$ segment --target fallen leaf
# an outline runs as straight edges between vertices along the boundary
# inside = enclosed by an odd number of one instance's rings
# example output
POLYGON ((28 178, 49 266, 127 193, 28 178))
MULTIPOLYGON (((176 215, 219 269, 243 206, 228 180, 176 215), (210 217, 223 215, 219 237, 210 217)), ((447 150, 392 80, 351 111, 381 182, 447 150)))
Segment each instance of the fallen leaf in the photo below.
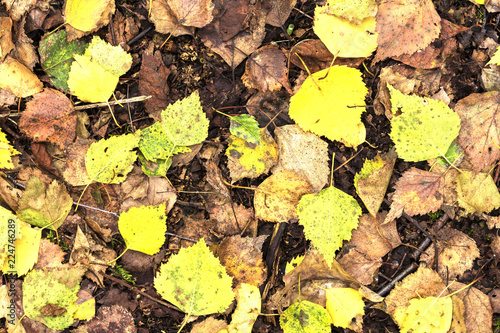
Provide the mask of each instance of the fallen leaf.
POLYGON ((458 138, 458 142, 470 158, 472 166, 475 171, 489 171, 491 165, 500 159, 500 150, 498 146, 500 143, 500 127, 497 122, 499 111, 497 107, 500 100, 500 92, 493 91, 480 94, 472 94, 458 101, 454 108, 461 119, 461 127, 458 138))
POLYGON ((360 24, 363 19, 369 17, 374 17, 377 12, 377 4, 375 0, 358 0, 354 1, 346 0, 336 1, 329 2, 326 9, 329 14, 337 16, 349 21, 355 24, 360 24))
POLYGON ((291 12, 295 6, 297 1, 295 0, 288 0, 284 1, 277 1, 271 2, 271 7, 267 14, 266 19, 266 24, 268 24, 276 27, 280 27, 284 25, 290 15, 291 12))
POLYGON ((261 133, 258 122, 255 120, 254 116, 247 114, 243 114, 236 116, 232 116, 230 119, 230 130, 231 134, 248 142, 253 143, 259 145, 261 142, 261 133))
POLYGON ((37 228, 33 228, 28 224, 22 221, 19 221, 19 230, 21 237, 15 240, 15 260, 14 258, 15 267, 10 267, 6 269, 10 261, 10 260, 6 262, 3 270, 5 272, 16 272, 17 276, 22 276, 28 273, 33 267, 37 261, 42 233, 42 229, 37 228))
POLYGON ((291 305, 280 317, 280 325, 284 332, 285 333, 299 332, 310 333, 314 332, 321 333, 326 333, 331 332, 331 318, 325 308, 317 304, 305 300, 299 301, 291 305))
POLYGON ((189 315, 201 316, 225 311, 233 301, 234 295, 231 286, 232 278, 228 276, 220 262, 209 250, 209 249, 202 238, 199 242, 189 248, 184 248, 180 249, 179 253, 170 257, 167 263, 161 265, 159 274, 154 280, 154 285, 159 294, 165 299, 170 302, 189 315))
POLYGON ((440 18, 431 0, 410 0, 403 3, 397 0, 390 0, 379 4, 376 17, 377 23, 376 29, 378 33, 378 49, 373 61, 378 62, 389 57, 398 56, 405 54, 412 54, 428 46, 434 39, 438 38, 440 31, 440 18))
POLYGON ((36 226, 56 230, 62 225, 69 213, 73 204, 73 201, 67 191, 65 185, 58 183, 55 179, 51 184, 47 186, 35 176, 29 179, 22 197, 19 202, 19 206, 17 214, 22 220, 36 226))
POLYGON ((115 2, 111 0, 69 0, 65 4, 64 13, 65 19, 65 23, 78 30, 85 32, 83 35, 96 31, 109 23, 111 17, 115 12, 115 2))
POLYGON ((424 298, 412 298, 409 302, 409 304, 406 308, 398 309, 393 317, 401 329, 401 333, 413 332, 417 333, 432 332, 448 332, 451 326, 453 311, 453 305, 451 297, 436 297, 431 296, 424 298))
POLYGON ((436 232, 436 246, 431 251, 427 250, 427 256, 422 256, 421 261, 426 262, 428 267, 434 267, 436 258, 435 257, 436 253, 438 256, 439 269, 438 272, 442 279, 454 279, 473 267, 474 261, 479 257, 480 253, 478 248, 474 240, 458 230, 446 227, 436 232))
POLYGON ((376 216, 382 203, 391 178, 395 162, 396 162, 397 156, 394 149, 391 149, 388 153, 382 154, 379 153, 373 160, 365 160, 361 171, 354 176, 354 186, 356 187, 356 191, 372 216, 376 216))
POLYGON ((456 281, 454 284, 450 285, 449 290, 452 292, 458 291, 456 295, 459 298, 463 300, 465 307, 465 320, 466 332, 483 333, 491 332, 493 311, 490 304, 490 300, 487 295, 472 286, 468 287, 464 284, 456 281))
POLYGON ((500 207, 500 193, 493 179, 489 173, 483 173, 475 174, 469 171, 463 171, 456 179, 456 188, 458 196, 457 200, 459 205, 463 208, 465 208, 466 213, 488 213, 500 207))
POLYGON ((235 289, 235 297, 238 305, 232 315, 231 322, 227 329, 227 332, 251 333, 255 322, 261 311, 261 295, 258 287, 254 285, 243 283, 239 283, 235 289))
POLYGON ((247 208, 241 205, 229 201, 219 205, 209 197, 207 201, 205 197, 206 207, 211 219, 217 221, 214 231, 218 234, 227 236, 238 235, 245 231, 244 235, 251 235, 256 234, 257 222, 252 208, 247 208))
POLYGON ((38 260, 33 268, 36 270, 40 270, 44 268, 48 269, 60 267, 62 266, 62 263, 65 259, 66 252, 62 251, 60 246, 51 242, 46 238, 41 239, 38 254, 38 260))
POLYGON ((142 130, 141 131, 141 139, 139 142, 139 148, 146 159, 150 161, 157 162, 157 160, 165 160, 172 157, 173 155, 181 153, 190 152, 191 150, 187 147, 174 145, 174 144, 169 138, 163 129, 161 122, 155 122, 154 124, 142 130))
POLYGON ((262 182, 257 188, 254 198, 254 202, 255 214, 257 218, 271 222, 286 222, 290 219, 297 218, 296 208, 301 197, 305 194, 312 192, 312 187, 308 181, 302 176, 297 173, 292 171, 285 170, 272 175, 262 182))
POLYGON ((254 238, 248 237, 243 238, 238 235, 227 237, 222 241, 217 250, 218 256, 221 263, 225 267, 227 272, 234 280, 238 284, 243 283, 259 287, 264 283, 267 278, 267 268, 262 256, 262 246, 265 240, 268 236, 265 235, 254 238))
POLYGON ((150 255, 154 255, 158 252, 165 242, 165 233, 167 229, 166 224, 166 204, 162 204, 154 206, 131 207, 128 211, 121 213, 118 222, 119 231, 123 238, 128 249, 142 252, 150 255), (147 228, 143 227, 147 223, 147 228))
POLYGON ((132 165, 137 158, 137 154, 133 149, 137 147, 140 139, 139 135, 129 134, 114 136, 91 144, 85 156, 85 164, 87 172, 90 178, 95 181, 107 184, 117 184, 122 182, 126 179, 126 175, 133 169, 132 165))
POLYGON ((13 146, 11 146, 7 138, 5 133, 0 129, 0 168, 13 169, 14 167, 13 163, 12 162, 12 156, 20 154, 13 146))
POLYGON ((351 240, 344 244, 343 251, 349 251, 337 259, 339 264, 350 274, 362 284, 367 285, 371 284, 378 269, 383 264, 382 257, 397 247, 402 244, 398 234, 395 220, 383 225, 386 212, 378 214, 376 218, 370 215, 365 214, 361 216, 358 227, 352 231, 351 240))
POLYGON ((367 90, 361 78, 361 74, 358 70, 344 66, 333 66, 333 67, 314 73, 306 79, 299 90, 290 100, 290 107, 289 114, 303 130, 312 132, 320 136, 326 136, 328 139, 338 141, 359 131, 358 126, 361 122, 361 114, 365 111, 364 102, 367 90))
POLYGON ((269 171, 276 163, 278 158, 278 153, 276 148, 276 144, 272 137, 266 129, 261 129, 260 132, 261 144, 250 143, 233 135, 229 136, 228 145, 225 154, 228 158, 228 165, 232 182, 235 182, 244 178, 255 178, 269 171))
POLYGON ((297 209, 297 214, 299 218, 299 223, 304 226, 304 234, 324 257, 328 265, 331 265, 334 260, 336 251, 341 248, 343 240, 351 240, 351 231, 358 226, 359 218, 362 213, 361 208, 353 197, 334 187, 330 186, 314 194, 306 194, 301 197, 297 209))
POLYGON ((328 144, 316 135, 312 133, 303 131, 298 125, 288 125, 275 128, 275 135, 278 147, 279 156, 277 165, 273 167, 272 172, 275 173, 284 170, 294 171, 305 177, 313 187, 314 192, 320 191, 327 183, 330 172, 328 162, 328 144))
POLYGON ((58 91, 50 89, 45 89, 42 93, 36 94, 32 100, 26 104, 26 109, 21 115, 19 126, 20 130, 23 132, 35 142, 51 142, 57 145, 62 149, 66 148, 75 138, 76 123, 77 117, 74 111, 71 101, 62 93, 58 91))
POLYGON ((331 53, 337 56, 349 58, 364 57, 368 57, 376 50, 378 33, 376 31, 376 21, 374 17, 367 17, 362 20, 360 24, 356 24, 342 18, 330 14, 329 6, 318 6, 315 8, 314 23, 314 32, 326 46, 331 53))
POLYGON ((69 90, 68 83, 67 83, 71 66, 74 61, 74 54, 82 55, 85 51, 88 45, 80 41, 76 41, 66 42, 66 31, 62 30, 44 37, 40 42, 39 50, 41 66, 47 74, 50 75, 52 82, 57 89, 69 90))
POLYGON ((116 304, 111 306, 103 306, 99 308, 96 315, 94 319, 84 324, 84 326, 87 332, 95 332, 106 331, 112 328, 117 330, 117 331, 126 333, 129 332, 136 332, 136 328, 132 314, 120 305, 116 304))
POLYGON ((411 216, 418 215, 422 215, 439 210, 444 201, 444 175, 414 168, 411 168, 402 175, 396 183, 394 196, 390 211, 385 220, 385 222, 391 221, 401 216, 403 212, 411 216))
POLYGON ((1 17, 0 20, 0 62, 4 60, 4 59, 15 46, 12 40, 12 19, 8 17, 1 17))
POLYGON ((351 324, 352 320, 363 316, 365 312, 364 309, 365 304, 359 291, 351 288, 331 288, 325 290, 326 296, 326 308, 330 315, 334 326, 345 328, 352 328, 351 324))
POLYGON ((26 35, 26 29, 27 27, 26 22, 27 18, 23 17, 21 21, 14 28, 14 32, 13 39, 15 44, 15 48, 11 54, 11 56, 17 59, 28 68, 33 71, 35 66, 35 65, 39 63, 38 54, 36 51, 33 40, 26 35))
POLYGON ((171 34, 175 37, 183 35, 192 35, 195 28, 182 25, 179 21, 170 7, 169 4, 170 1, 166 0, 153 0, 151 3, 151 14, 150 19, 155 25, 156 30, 161 33, 166 34, 171 34))
POLYGON ((68 146, 65 151, 65 156, 66 162, 59 166, 55 164, 56 169, 57 169, 67 183, 73 186, 82 186, 91 182, 91 179, 88 175, 85 166, 85 156, 93 141, 80 138, 77 138, 76 141, 68 146))
POLYGON ((0 88, 8 91, 17 96, 22 98, 31 96, 43 90, 43 85, 42 83, 35 74, 22 64, 8 55, 1 64, 0 62, 0 88))
POLYGON ((158 50, 154 53, 154 44, 152 41, 142 54, 142 61, 139 73, 139 90, 142 95, 153 97, 144 101, 144 103, 148 113, 156 120, 160 120, 159 112, 168 106, 169 96, 169 88, 167 80, 170 73, 170 71, 165 65, 162 59, 161 52, 158 50))
POLYGON ((173 13, 177 18, 180 24, 191 27, 201 28, 205 26, 210 23, 213 19, 212 13, 214 9, 214 5, 211 0, 170 0, 168 3, 173 13))
POLYGON ((2 2, 6 5, 8 12, 9 10, 9 15, 14 21, 18 21, 21 20, 23 15, 25 14, 32 8, 36 5, 37 1, 35 0, 2 0, 2 2))
POLYGON ((286 56, 279 48, 278 46, 268 45, 262 47, 250 55, 250 56, 246 63, 245 72, 241 78, 246 87, 256 89, 263 92, 270 91, 279 91, 284 86, 290 93, 291 91, 290 84, 288 83, 287 78, 286 56))
POLYGON ((194 323, 190 332, 191 333, 199 333, 212 332, 216 332, 220 333, 222 329, 227 329, 228 324, 223 320, 212 318, 214 317, 207 317, 206 319, 201 322, 197 323, 194 323))
POLYGON ((458 135, 460 127, 460 117, 442 101, 416 96, 408 96, 388 85, 391 95, 392 113, 401 110, 402 114, 396 117, 391 120, 391 131, 390 136, 395 144, 398 157, 406 161, 418 162, 444 155, 453 141, 458 135))

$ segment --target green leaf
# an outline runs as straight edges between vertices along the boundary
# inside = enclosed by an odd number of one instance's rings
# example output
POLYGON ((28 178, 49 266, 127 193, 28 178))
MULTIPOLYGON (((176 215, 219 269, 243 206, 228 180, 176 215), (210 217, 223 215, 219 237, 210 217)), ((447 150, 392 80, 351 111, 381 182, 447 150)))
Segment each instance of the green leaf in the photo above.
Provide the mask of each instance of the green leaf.
POLYGON ((166 222, 166 215, 165 213, 166 207, 165 203, 154 206, 131 207, 128 211, 121 214, 118 221, 118 227, 128 249, 142 252, 151 255, 156 254, 165 242, 166 222))
POLYGON ((305 300, 303 301, 299 301, 293 304, 285 310, 282 316, 280 316, 280 325, 284 332, 285 333, 293 333, 297 332, 312 333, 326 333, 331 332, 331 317, 325 308, 317 304, 305 300))
POLYGON ((362 212, 361 208, 355 199, 349 195, 334 187, 329 187, 315 194, 306 194, 301 198, 297 207, 297 213, 299 217, 299 223, 304 226, 304 234, 312 243, 324 257, 326 262, 331 265, 335 257, 335 253, 342 245, 343 240, 350 240, 352 229, 357 227, 362 212))
POLYGON ((165 177, 167 171, 170 167, 172 163, 172 158, 167 159, 169 160, 164 160, 160 159, 155 162, 150 161, 145 158, 142 154, 139 154, 139 159, 141 163, 141 167, 143 171, 147 176, 154 177, 165 177))
POLYGON ((132 170, 134 161, 137 159, 137 153, 132 150, 138 146, 140 138, 136 135, 132 134, 115 136, 92 143, 85 156, 85 164, 87 172, 90 178, 98 182, 105 183, 117 184, 122 182, 126 179, 126 175, 132 170))
POLYGON ((451 165, 447 162, 451 162, 455 166, 460 163, 463 158, 464 154, 464 150, 457 144, 453 141, 445 154, 445 158, 441 157, 437 157, 437 162, 442 166, 447 168, 451 165))
POLYGON ((142 130, 141 131, 141 139, 139 143, 139 148, 147 160, 155 162, 159 159, 165 160, 175 154, 190 152, 191 150, 189 147, 175 146, 174 145, 165 132, 160 122, 155 122, 154 124, 142 130))
POLYGON ((80 267, 68 268, 62 268, 47 270, 34 270, 28 273, 25 278, 23 284, 23 305, 25 314, 33 320, 40 321, 52 330, 62 330, 69 327, 75 320, 73 316, 79 307, 75 302, 78 298, 77 293, 80 288, 80 281, 86 269, 80 267), (42 311, 54 306, 60 309, 62 313, 58 315, 43 315, 42 311))
POLYGON ((416 96, 408 96, 403 94, 399 91, 388 84, 391 95, 392 111, 394 113, 400 109, 402 114, 391 119, 391 130, 390 137, 394 141, 398 157, 406 161, 418 162, 438 157, 445 153, 452 142, 458 135, 460 128, 460 117, 442 101, 416 96))
POLYGON ((162 265, 160 269, 160 274, 155 278, 154 283, 156 289, 162 297, 183 311, 190 315, 199 316, 224 312, 232 302, 234 298, 234 294, 231 287, 232 283, 232 278, 227 275, 225 269, 210 251, 202 238, 198 243, 188 248, 182 248, 177 255, 172 255, 167 263, 162 265))
POLYGON ((231 117, 230 126, 230 132, 239 138, 243 139, 248 142, 256 144, 260 144, 261 140, 261 132, 259 128, 259 124, 252 115, 244 114, 240 115, 231 117))
POLYGON ((77 41, 66 42, 66 31, 62 30, 56 33, 43 37, 40 43, 39 50, 42 67, 47 74, 51 76, 51 80, 55 87, 66 91, 70 90, 67 83, 71 66, 74 60, 73 54, 82 55, 85 51, 88 45, 88 44, 77 41))
POLYGON ((73 202, 64 185, 58 183, 55 179, 47 188, 42 181, 35 176, 29 178, 29 180, 22 197, 19 202, 17 214, 20 219, 35 226, 42 227, 46 227, 53 230, 57 230, 63 223, 70 212, 73 202))
POLYGON ((170 105, 166 109, 161 112, 162 124, 164 130, 170 140, 177 146, 188 146, 200 143, 207 138, 209 122, 205 114, 202 109, 198 92, 196 91, 189 96, 170 105))

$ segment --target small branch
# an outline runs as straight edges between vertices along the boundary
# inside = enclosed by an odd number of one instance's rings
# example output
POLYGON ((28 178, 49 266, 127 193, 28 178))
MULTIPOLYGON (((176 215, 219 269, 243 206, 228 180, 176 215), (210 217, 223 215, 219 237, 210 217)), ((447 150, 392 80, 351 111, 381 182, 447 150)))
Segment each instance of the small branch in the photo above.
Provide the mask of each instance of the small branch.
POLYGON ((76 111, 95 108, 99 107, 103 107, 120 104, 125 103, 127 103, 138 102, 143 101, 153 97, 151 96, 140 96, 136 97, 107 102, 97 103, 92 104, 75 106, 74 109, 76 111))

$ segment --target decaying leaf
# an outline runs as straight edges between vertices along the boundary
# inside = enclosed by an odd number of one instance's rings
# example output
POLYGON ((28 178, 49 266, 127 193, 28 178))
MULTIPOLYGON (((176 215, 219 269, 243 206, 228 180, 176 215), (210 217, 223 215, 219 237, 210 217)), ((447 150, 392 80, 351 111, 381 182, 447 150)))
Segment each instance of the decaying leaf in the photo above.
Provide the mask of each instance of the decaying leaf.
POLYGON ((227 329, 227 332, 251 333, 254 324, 260 314, 261 308, 261 295, 258 287, 254 285, 244 283, 240 283, 235 289, 235 297, 237 302, 237 306, 232 316, 231 322, 227 329))
POLYGON ((280 325, 284 332, 285 333, 302 332, 307 333, 311 333, 315 332, 320 333, 326 333, 331 332, 331 319, 325 308, 317 304, 305 300, 301 301, 299 301, 291 305, 280 317, 280 325))
POLYGON ((189 315, 201 316, 225 311, 232 302, 235 297, 231 288, 232 278, 228 276, 220 262, 209 250, 209 249, 202 238, 198 243, 188 248, 182 248, 179 253, 170 257, 167 263, 161 265, 159 274, 154 280, 154 285, 157 291, 161 294, 163 298, 170 302, 189 315))
POLYGON ((312 192, 312 187, 308 181, 302 176, 297 173, 292 171, 285 170, 274 174, 269 177, 260 184, 257 189, 254 198, 255 217, 272 222, 286 222, 290 219, 297 218, 296 208, 301 197, 305 194, 312 192))
POLYGON ((228 167, 230 171, 230 175, 233 183, 244 178, 254 178, 268 172, 276 163, 278 158, 278 154, 275 141, 266 129, 260 129, 260 144, 252 143, 233 135, 230 136, 228 142, 228 147, 225 153, 228 158, 228 167))
POLYGON ((454 109, 460 115, 461 121, 461 127, 458 138, 458 142, 464 149, 471 159, 473 169, 478 172, 483 171, 488 172, 491 165, 500 159, 500 150, 497 145, 500 145, 500 127, 498 123, 499 112, 498 105, 500 101, 500 92, 495 91, 478 94, 472 94, 458 101, 454 109))
POLYGON ((458 136, 460 125, 460 117, 443 102, 428 98, 423 98, 416 96, 408 96, 388 85, 391 94, 392 112, 395 113, 400 109, 403 113, 391 120, 391 130, 390 137, 395 143, 398 157, 407 161, 412 161, 417 162, 437 157, 445 154, 453 140, 458 136))
POLYGON ((451 293, 460 290, 456 295, 459 298, 463 300, 465 308, 465 324, 467 332, 482 333, 491 333, 493 310, 488 296, 479 290, 471 286, 467 288, 465 284, 458 282, 456 282, 449 287, 451 293))
POLYGON ((469 171, 463 171, 456 179, 457 186, 456 188, 458 196, 458 204, 465 209, 467 213, 488 213, 497 208, 500 207, 500 193, 490 174, 484 173, 475 174, 469 171))
POLYGON ((36 75, 25 66, 18 61, 8 56, 4 60, 0 65, 0 88, 4 89, 21 98, 31 96, 43 90, 43 85, 36 75))
POLYGON ((438 256, 439 269, 438 272, 443 280, 448 279, 454 279, 473 267, 474 261, 479 257, 480 253, 478 248, 474 240, 465 234, 458 230, 446 227, 436 232, 436 245, 432 250, 428 249, 426 252, 427 254, 420 259, 427 264, 427 267, 435 267, 436 253, 438 256))
POLYGON ((139 148, 147 160, 155 162, 158 160, 165 160, 173 156, 172 155, 191 151, 188 147, 176 146, 171 142, 163 129, 161 122, 155 122, 154 124, 142 130, 141 131, 141 139, 139 142, 139 148))
MULTIPOLYGON (((297 93, 291 98, 289 114, 291 118, 295 120, 300 127, 306 131, 310 131, 320 136, 325 136, 329 139, 339 141, 360 131, 361 115, 365 110, 365 97, 367 89, 361 78, 361 74, 358 70, 344 66, 333 66, 333 67, 314 73, 306 79, 297 93)), ((347 142, 343 142, 348 146, 356 146, 347 142)))
POLYGON ((360 173, 356 174, 354 178, 354 184, 356 188, 356 191, 372 216, 376 216, 385 196, 386 191, 390 181, 397 156, 393 148, 387 154, 379 154, 372 160, 365 160, 360 173))
POLYGON ((328 144, 316 135, 312 133, 303 131, 298 125, 286 125, 275 129, 275 135, 277 142, 279 154, 278 163, 273 169, 273 173, 279 172, 283 170, 289 170, 294 171, 307 178, 313 187, 314 192, 320 191, 328 181, 328 177, 330 172, 328 162, 328 144))
POLYGON ((299 223, 304 226, 304 234, 324 257, 326 262, 331 265, 334 260, 336 251, 340 249, 344 240, 351 240, 351 230, 357 227, 362 211, 355 199, 349 195, 334 187, 329 187, 316 194, 307 194, 301 197, 297 209, 297 214, 299 218, 299 223))
POLYGON ((444 175, 414 168, 412 168, 401 175, 396 183, 395 188, 396 190, 393 197, 393 202, 389 213, 386 218, 385 222, 388 222, 401 216, 404 210, 409 216, 421 215, 439 210, 444 201, 444 175))
POLYGON ((71 209, 73 202, 64 185, 59 183, 55 180, 47 186, 35 176, 30 178, 22 197, 19 203, 19 207, 17 213, 22 220, 38 227, 46 227, 53 230, 57 230, 65 220, 71 209))
POLYGON ((291 89, 287 79, 286 56, 277 46, 272 45, 268 45, 259 49, 252 54, 247 61, 244 74, 242 78, 243 83, 249 88, 253 88, 263 92, 270 91, 279 91, 284 85, 291 93, 291 89))
POLYGON ((19 126, 20 130, 23 132, 35 142, 43 142, 48 141, 57 145, 62 149, 66 148, 75 138, 77 116, 74 112, 73 106, 70 100, 62 93, 58 91, 50 89, 46 89, 41 93, 37 94, 26 106, 26 110, 21 115, 19 126))
POLYGON ((404 54, 411 54, 426 47, 435 39, 439 36, 440 30, 440 17, 437 12, 432 1, 428 0, 411 0, 403 2, 396 0, 389 0, 379 4, 376 18, 377 22, 378 42, 378 49, 373 62, 377 62, 393 56, 398 56, 404 54))
POLYGON ((254 238, 243 238, 238 235, 227 237, 223 240, 218 248, 218 255, 222 265, 224 265, 228 274, 238 283, 244 283, 259 287, 264 283, 267 277, 267 270, 266 265, 262 258, 262 245, 267 237, 265 235, 254 238))
POLYGON ((117 184, 123 182, 128 174, 133 168, 132 164, 137 158, 137 153, 132 150, 138 146, 140 138, 138 135, 130 134, 115 136, 108 139, 103 139, 95 143, 92 143, 85 156, 85 164, 87 172, 90 178, 98 182, 117 184))

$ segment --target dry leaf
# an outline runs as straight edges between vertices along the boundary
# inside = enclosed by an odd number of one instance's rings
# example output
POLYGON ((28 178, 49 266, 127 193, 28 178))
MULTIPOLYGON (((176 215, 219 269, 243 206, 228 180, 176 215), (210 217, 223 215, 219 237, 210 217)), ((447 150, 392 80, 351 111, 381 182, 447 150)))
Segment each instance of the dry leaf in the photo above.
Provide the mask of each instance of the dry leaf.
POLYGON ((495 91, 478 94, 472 94, 458 101, 454 109, 461 118, 461 126, 458 138, 458 142, 469 156, 475 171, 489 171, 490 166, 500 158, 500 150, 497 145, 500 145, 500 126, 498 122, 500 111, 497 106, 500 102, 500 92, 495 91))
POLYGON ((217 251, 221 264, 226 267, 227 274, 233 277, 236 284, 245 283, 259 287, 267 280, 267 271, 266 264, 262 257, 262 246, 265 240, 269 236, 263 235, 255 238, 247 237, 243 238, 238 235, 234 236, 226 237, 219 246, 217 251))
POLYGON ((65 163, 57 164, 59 163, 54 163, 54 165, 67 183, 73 186, 83 186, 90 183, 91 180, 87 173, 85 165, 85 155, 90 146, 95 141, 79 138, 77 138, 75 142, 69 145, 65 151, 65 163))
POLYGON ((267 14, 266 20, 266 24, 268 24, 276 27, 280 27, 284 25, 296 3, 296 0, 282 0, 278 1, 271 1, 271 8, 267 14))
POLYGON ((156 30, 161 33, 167 34, 171 34, 175 37, 182 35, 192 35, 194 31, 194 27, 190 27, 182 25, 179 21, 170 7, 167 0, 153 0, 151 4, 151 20, 155 25, 156 30))
POLYGON ((44 88, 42 83, 35 74, 22 64, 8 55, 0 65, 0 88, 8 91, 19 97, 27 97, 39 92, 44 88))
POLYGON ((8 17, 0 17, 0 62, 3 61, 7 54, 14 48, 14 44, 12 41, 12 20, 8 17))
POLYGON ((285 170, 295 171, 306 178, 313 187, 313 191, 318 192, 327 184, 330 172, 328 162, 328 144, 315 134, 303 131, 298 125, 287 125, 275 129, 275 135, 278 147, 278 163, 271 171, 275 173, 285 170))
POLYGON ((444 178, 442 174, 412 168, 405 172, 395 185, 396 190, 393 197, 393 202, 390 211, 385 220, 386 223, 399 217, 402 215, 403 209, 409 216, 417 215, 421 215, 439 210, 444 200, 443 188, 444 186, 444 178))
POLYGON ((284 53, 280 50, 278 46, 268 45, 259 49, 252 54, 247 61, 242 80, 246 87, 256 89, 263 92, 270 91, 279 91, 283 85, 291 94, 291 89, 287 79, 286 57, 284 53))
POLYGON ((475 333, 491 333, 493 311, 491 306, 489 297, 479 290, 473 287, 467 287, 464 283, 456 282, 449 286, 450 292, 454 292, 464 288, 455 295, 464 302, 465 310, 465 314, 464 316, 465 320, 466 332, 475 333))
POLYGON ((428 46, 435 39, 439 36, 440 30, 440 18, 431 0, 411 0, 403 2, 396 0, 383 1, 379 4, 376 18, 377 22, 378 42, 378 49, 373 61, 378 62, 389 57, 398 56, 405 54, 412 54, 428 46))
POLYGON ((75 138, 76 124, 77 116, 74 112, 73 105, 66 95, 58 91, 51 89, 46 89, 41 93, 35 95, 33 99, 27 103, 25 111, 21 115, 19 126, 21 131, 23 132, 35 142, 51 142, 63 149, 72 143, 75 138))

